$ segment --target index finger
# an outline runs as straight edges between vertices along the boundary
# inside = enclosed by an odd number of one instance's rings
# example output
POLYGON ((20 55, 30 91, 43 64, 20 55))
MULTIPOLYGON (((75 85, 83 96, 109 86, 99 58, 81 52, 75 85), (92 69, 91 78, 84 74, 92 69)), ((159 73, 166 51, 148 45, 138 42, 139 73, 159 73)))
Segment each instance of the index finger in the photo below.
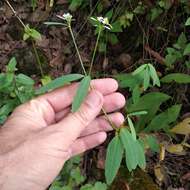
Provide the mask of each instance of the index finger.
MULTIPOLYGON (((79 83, 75 83, 70 85, 69 85, 55 90, 44 95, 38 97, 39 100, 46 100, 51 106, 55 112, 56 113, 70 106, 76 93, 79 83)), ((96 79, 91 81, 91 83, 92 87, 101 93, 101 94, 106 95, 110 94, 114 92, 118 89, 118 85, 117 81, 111 78, 107 78, 103 79, 96 79)))

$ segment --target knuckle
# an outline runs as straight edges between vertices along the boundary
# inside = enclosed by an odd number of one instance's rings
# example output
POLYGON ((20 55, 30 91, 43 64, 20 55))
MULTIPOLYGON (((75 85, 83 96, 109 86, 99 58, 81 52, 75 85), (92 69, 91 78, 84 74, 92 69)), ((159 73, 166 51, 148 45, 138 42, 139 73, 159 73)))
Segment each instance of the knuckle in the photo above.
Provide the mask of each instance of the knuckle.
POLYGON ((89 124, 89 122, 90 114, 88 110, 81 109, 80 108, 76 114, 74 114, 74 116, 77 120, 78 121, 79 121, 81 125, 85 125, 85 126, 89 124))

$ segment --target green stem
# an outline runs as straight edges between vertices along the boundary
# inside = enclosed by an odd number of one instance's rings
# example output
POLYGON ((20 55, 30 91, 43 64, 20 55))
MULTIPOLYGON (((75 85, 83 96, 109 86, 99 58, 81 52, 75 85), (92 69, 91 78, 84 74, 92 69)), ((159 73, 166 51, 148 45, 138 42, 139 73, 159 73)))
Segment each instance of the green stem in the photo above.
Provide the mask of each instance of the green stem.
MULTIPOLYGON (((108 115, 103 106, 101 110, 102 111, 107 120, 112 128, 117 132, 119 131, 119 130, 111 120, 108 115)), ((91 90, 94 89, 90 84, 90 88, 91 90)))
POLYGON ((104 108, 102 106, 102 111, 106 118, 109 123, 113 129, 117 132, 119 131, 119 127, 118 129, 113 122, 112 122, 104 108))
POLYGON ((41 62, 36 48, 34 41, 32 39, 32 44, 34 52, 36 59, 37 62, 39 66, 40 72, 42 77, 44 77, 44 72, 43 71, 41 62))
MULTIPOLYGON (((86 77, 87 75, 87 73, 84 66, 79 50, 74 36, 70 23, 68 23, 68 27, 71 35, 72 37, 73 42, 79 58, 81 66, 86 77)), ((107 120, 113 129, 117 131, 119 130, 110 119, 104 108, 101 109, 107 120)), ((99 32, 97 39, 96 45, 95 47, 93 56, 94 58, 92 58, 92 62, 91 62, 93 66, 93 64, 97 48, 98 44, 98 43, 102 29, 99 32)), ((91 85, 90 88, 90 89, 94 89, 91 85)), ((89 72, 89 76, 90 74, 92 72, 89 72)))
POLYGON ((86 77, 87 75, 87 73, 84 67, 84 66, 80 53, 77 45, 76 42, 72 29, 70 24, 68 24, 68 27, 73 41, 77 54, 78 55, 81 66, 85 75, 86 77))
POLYGON ((102 30, 102 28, 100 28, 98 34, 98 35, 95 46, 92 58, 89 71, 89 76, 91 73, 94 62, 95 56, 96 54, 99 41, 102 30))

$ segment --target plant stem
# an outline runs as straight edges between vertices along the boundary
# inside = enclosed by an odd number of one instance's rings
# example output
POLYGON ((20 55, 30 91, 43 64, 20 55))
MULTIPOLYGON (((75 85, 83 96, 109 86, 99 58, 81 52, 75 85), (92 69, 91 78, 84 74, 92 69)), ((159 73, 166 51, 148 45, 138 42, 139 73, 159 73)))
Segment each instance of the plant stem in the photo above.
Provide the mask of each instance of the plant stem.
POLYGON ((54 0, 50 0, 49 5, 51 7, 53 7, 54 3, 54 0))
POLYGON ((104 108, 102 106, 102 111, 106 118, 109 123, 113 129, 117 132, 119 131, 119 130, 111 120, 108 115, 104 108))
POLYGON ((17 14, 17 13, 12 6, 8 0, 5 0, 5 1, 13 13, 16 18, 17 18, 24 28, 26 27, 26 26, 17 14))
MULTIPOLYGON (((108 115, 103 106, 101 110, 106 118, 110 125, 116 132, 119 131, 119 130, 111 120, 108 115)), ((90 88, 91 90, 94 89, 90 84, 90 88)))
POLYGON ((95 46, 92 58, 89 71, 89 76, 91 74, 92 68, 93 66, 96 53, 99 41, 102 30, 102 28, 100 28, 98 34, 98 35, 95 46))
POLYGON ((44 77, 44 72, 43 71, 41 62, 36 48, 34 41, 32 39, 32 44, 34 52, 36 59, 37 62, 39 66, 40 72, 42 77, 44 77))
POLYGON ((87 73, 84 67, 84 65, 79 51, 75 38, 70 24, 68 24, 68 27, 73 41, 75 48, 77 52, 77 56, 78 55, 81 66, 86 77, 87 75, 87 73))
MULTIPOLYGON (((81 65, 82 68, 85 75, 86 76, 87 76, 87 72, 86 71, 82 60, 81 57, 76 41, 71 27, 70 23, 68 23, 68 27, 71 35, 72 37, 73 42, 79 58, 81 65)), ((110 125, 115 131, 118 131, 119 130, 110 119, 104 108, 102 107, 101 111, 102 111, 110 125)), ((98 44, 100 36, 102 30, 99 30, 99 34, 98 35, 96 44, 93 55, 94 58, 92 58, 92 62, 91 62, 93 66, 93 64, 94 60, 98 44)), ((90 84, 90 89, 95 89, 91 86, 90 84)), ((89 76, 91 73, 92 72, 89 72, 89 76)))

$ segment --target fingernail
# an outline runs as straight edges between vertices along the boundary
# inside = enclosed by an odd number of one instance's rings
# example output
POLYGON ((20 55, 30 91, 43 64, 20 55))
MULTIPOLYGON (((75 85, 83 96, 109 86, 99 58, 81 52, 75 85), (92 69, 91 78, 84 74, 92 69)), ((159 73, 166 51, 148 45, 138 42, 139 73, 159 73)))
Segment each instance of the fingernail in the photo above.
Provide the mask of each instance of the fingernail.
POLYGON ((92 90, 89 94, 86 99, 86 102, 90 105, 94 107, 99 106, 101 103, 102 105, 103 99, 103 98, 101 94, 102 93, 97 92, 99 91, 92 90))

